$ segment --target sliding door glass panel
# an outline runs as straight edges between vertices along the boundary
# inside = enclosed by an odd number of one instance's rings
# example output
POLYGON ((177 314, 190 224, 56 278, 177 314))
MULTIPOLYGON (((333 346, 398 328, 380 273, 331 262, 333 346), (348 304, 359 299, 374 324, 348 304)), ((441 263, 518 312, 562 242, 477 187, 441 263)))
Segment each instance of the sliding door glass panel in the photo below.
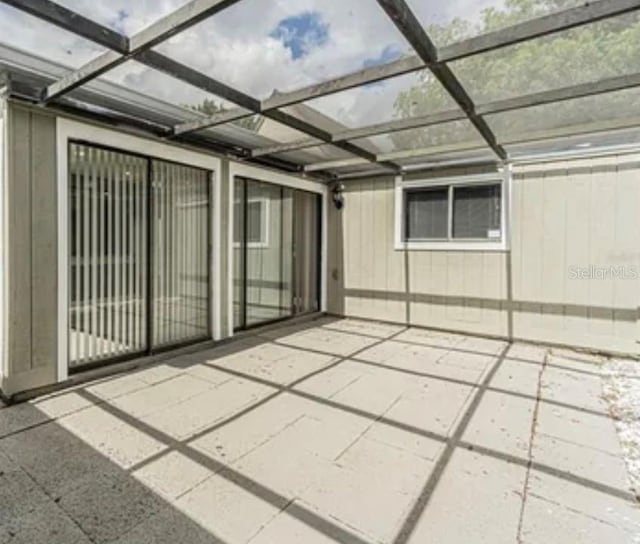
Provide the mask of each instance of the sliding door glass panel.
POLYGON ((240 329, 306 312, 319 310, 320 196, 276 185, 236 177, 234 187, 233 238, 233 272, 234 328, 240 329))
POLYGON ((69 147, 69 176, 70 180, 69 203, 69 283, 70 289, 69 312, 69 363, 71 367, 144 351, 147 344, 146 285, 147 224, 146 199, 148 184, 147 161, 143 158, 85 145, 73 143, 69 147))
POLYGON ((152 347, 161 347, 209 337, 209 175, 206 171, 177 164, 154 160, 152 164, 152 262, 152 312, 153 318, 152 347))
POLYGON ((285 317, 292 313, 291 284, 293 201, 292 190, 270 184, 238 178, 235 183, 234 192, 233 248, 234 286, 233 294, 234 306, 234 327, 241 328, 285 317))
POLYGON ((294 195, 294 304, 296 313, 303 313, 319 310, 319 279, 320 221, 320 197, 316 194, 300 191, 296 191, 294 195))

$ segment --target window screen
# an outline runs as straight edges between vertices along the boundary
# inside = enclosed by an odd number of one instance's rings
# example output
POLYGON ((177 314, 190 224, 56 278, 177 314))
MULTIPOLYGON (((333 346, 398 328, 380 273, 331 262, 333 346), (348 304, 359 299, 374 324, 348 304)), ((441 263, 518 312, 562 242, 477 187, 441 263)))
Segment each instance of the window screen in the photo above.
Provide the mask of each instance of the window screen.
POLYGON ((448 187, 432 188, 406 191, 405 214, 406 219, 405 236, 407 240, 447 239, 448 235, 448 187))
POLYGON ((452 228, 453 238, 462 239, 485 239, 500 238, 501 218, 501 188, 499 183, 492 185, 474 185, 457 187, 453 187, 453 215, 452 228))

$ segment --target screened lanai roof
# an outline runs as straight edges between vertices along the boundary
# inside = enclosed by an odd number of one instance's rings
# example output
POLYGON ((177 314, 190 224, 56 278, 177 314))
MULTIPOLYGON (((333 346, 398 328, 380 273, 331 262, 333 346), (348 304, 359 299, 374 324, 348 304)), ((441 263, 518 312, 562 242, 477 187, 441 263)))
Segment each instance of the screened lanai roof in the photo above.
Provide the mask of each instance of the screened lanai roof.
POLYGON ((10 94, 48 106, 69 108, 145 127, 164 137, 204 146, 243 159, 331 177, 399 171, 440 164, 496 162, 524 156, 602 146, 632 145, 640 141, 640 0, 237 0, 56 0, 0 0, 0 71, 5 72, 10 94))

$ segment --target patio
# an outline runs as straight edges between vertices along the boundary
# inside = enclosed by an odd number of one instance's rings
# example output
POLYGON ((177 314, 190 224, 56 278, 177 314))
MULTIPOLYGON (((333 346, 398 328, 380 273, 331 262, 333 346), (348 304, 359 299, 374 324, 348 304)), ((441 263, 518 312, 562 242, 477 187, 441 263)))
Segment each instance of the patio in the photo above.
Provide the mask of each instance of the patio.
POLYGON ((314 543, 541 542, 640 542, 640 513, 630 482, 614 420, 602 395, 601 358, 577 352, 349 319, 321 318, 311 322, 258 332, 211 350, 197 352, 0 410, 0 542, 51 543, 119 542, 314 543))

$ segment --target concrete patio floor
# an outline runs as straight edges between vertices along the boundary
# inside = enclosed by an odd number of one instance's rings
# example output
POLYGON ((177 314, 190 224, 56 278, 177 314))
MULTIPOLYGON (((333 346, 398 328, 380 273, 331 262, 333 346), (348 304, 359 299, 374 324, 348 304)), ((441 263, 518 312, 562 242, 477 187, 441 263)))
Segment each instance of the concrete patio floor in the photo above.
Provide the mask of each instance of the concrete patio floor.
POLYGON ((616 429, 602 394, 600 358, 575 352, 375 323, 324 318, 309 323, 258 333, 217 348, 180 357, 0 410, 0 543, 218 543, 222 544, 429 543, 640 543, 640 510, 630 485, 616 429))

